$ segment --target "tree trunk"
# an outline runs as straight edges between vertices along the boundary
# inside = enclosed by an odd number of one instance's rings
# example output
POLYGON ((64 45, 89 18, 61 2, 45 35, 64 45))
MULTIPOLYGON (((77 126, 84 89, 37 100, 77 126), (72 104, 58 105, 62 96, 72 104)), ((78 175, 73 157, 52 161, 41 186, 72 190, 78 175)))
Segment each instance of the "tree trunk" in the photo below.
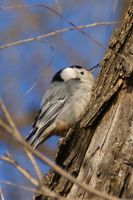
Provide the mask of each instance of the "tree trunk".
MULTIPOLYGON (((126 14, 121 27, 114 33, 105 56, 100 65, 101 67, 101 71, 97 79, 93 88, 92 100, 88 106, 88 111, 79 124, 75 127, 75 131, 70 133, 63 143, 59 148, 56 160, 57 163, 63 168, 83 182, 87 183, 92 188, 109 193, 110 194, 122 198, 133 198, 133 0, 126 14)), ((53 171, 52 169, 44 178, 44 183, 51 189, 70 199, 74 198, 78 199, 99 199, 87 193, 76 185, 74 185, 53 171)), ((48 199, 43 195, 36 196, 36 200, 41 200, 48 199)))

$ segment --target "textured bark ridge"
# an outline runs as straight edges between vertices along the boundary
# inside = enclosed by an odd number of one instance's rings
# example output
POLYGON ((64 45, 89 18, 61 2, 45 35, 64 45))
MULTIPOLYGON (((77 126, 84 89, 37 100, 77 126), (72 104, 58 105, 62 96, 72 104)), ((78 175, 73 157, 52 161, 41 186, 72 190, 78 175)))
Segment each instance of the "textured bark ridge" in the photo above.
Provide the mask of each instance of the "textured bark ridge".
MULTIPOLYGON (((101 64, 101 71, 94 85, 92 98, 90 104, 88 107, 88 111, 73 132, 72 131, 59 148, 57 155, 56 162, 63 168, 83 182, 87 183, 91 187, 111 194, 112 195, 123 198, 133 198, 133 1, 125 15, 122 25, 113 35, 105 56, 101 64)), ((87 193, 75 185, 73 185, 68 181, 53 171, 51 170, 44 178, 44 182, 48 187, 64 196, 67 196, 69 200, 73 198, 86 199, 99 199, 87 193)), ((36 200, 41 200, 48 199, 44 195, 36 196, 36 200)))

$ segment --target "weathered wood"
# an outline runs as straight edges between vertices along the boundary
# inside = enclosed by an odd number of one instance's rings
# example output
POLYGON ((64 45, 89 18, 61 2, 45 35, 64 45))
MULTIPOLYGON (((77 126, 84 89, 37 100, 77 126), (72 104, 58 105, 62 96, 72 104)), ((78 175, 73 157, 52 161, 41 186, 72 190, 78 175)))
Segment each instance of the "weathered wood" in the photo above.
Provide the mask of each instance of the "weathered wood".
MULTIPOLYGON (((133 2, 132 2, 127 12, 120 28, 114 33, 110 42, 109 47, 103 60, 101 63, 101 71, 94 85, 92 97, 88 111, 82 120, 75 129, 75 130, 71 132, 60 147, 57 155, 56 162, 62 167, 80 180, 87 183, 91 187, 111 194, 120 197, 133 198, 133 189, 132 191, 133 183, 133 2)), ((44 178, 44 182, 48 187, 64 196, 68 196, 68 200, 74 197, 81 199, 98 199, 82 190, 77 186, 73 185, 68 181, 51 170, 44 178)), ((37 200, 43 200, 48 198, 42 195, 35 198, 37 200)))

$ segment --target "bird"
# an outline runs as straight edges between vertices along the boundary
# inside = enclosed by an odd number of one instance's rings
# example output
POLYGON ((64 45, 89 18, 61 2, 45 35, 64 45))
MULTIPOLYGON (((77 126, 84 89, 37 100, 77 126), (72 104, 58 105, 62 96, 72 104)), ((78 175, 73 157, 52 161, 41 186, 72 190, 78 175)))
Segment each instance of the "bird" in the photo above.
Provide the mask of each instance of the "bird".
POLYGON ((54 75, 51 82, 42 99, 39 110, 36 116, 32 125, 32 129, 26 140, 34 149, 43 143, 50 137, 54 135, 65 137, 69 130, 72 129, 86 111, 88 104, 90 100, 92 88, 94 82, 94 78, 91 72, 87 68, 76 65, 63 68, 54 75))

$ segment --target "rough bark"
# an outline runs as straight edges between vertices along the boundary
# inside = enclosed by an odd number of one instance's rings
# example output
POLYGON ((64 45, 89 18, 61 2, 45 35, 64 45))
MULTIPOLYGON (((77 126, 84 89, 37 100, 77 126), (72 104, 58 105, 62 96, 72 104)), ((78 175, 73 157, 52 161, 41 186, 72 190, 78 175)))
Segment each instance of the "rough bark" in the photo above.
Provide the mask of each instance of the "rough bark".
MULTIPOLYGON (((71 132, 60 147, 57 154, 56 161, 63 168, 83 182, 87 183, 91 187, 111 194, 112 195, 122 198, 133 198, 133 192, 132 188, 133 184, 133 0, 125 16, 122 25, 113 35, 110 41, 109 46, 104 58, 101 63, 101 71, 94 85, 92 97, 90 104, 88 107, 88 111, 84 116, 80 123, 75 127, 75 131, 71 132)), ((75 197, 81 199, 99 199, 87 193, 75 185, 74 185, 53 171, 51 170, 44 178, 44 182, 48 187, 64 196, 68 196, 70 198, 75 197)), ((47 199, 44 195, 36 196, 36 200, 42 200, 47 199)))

